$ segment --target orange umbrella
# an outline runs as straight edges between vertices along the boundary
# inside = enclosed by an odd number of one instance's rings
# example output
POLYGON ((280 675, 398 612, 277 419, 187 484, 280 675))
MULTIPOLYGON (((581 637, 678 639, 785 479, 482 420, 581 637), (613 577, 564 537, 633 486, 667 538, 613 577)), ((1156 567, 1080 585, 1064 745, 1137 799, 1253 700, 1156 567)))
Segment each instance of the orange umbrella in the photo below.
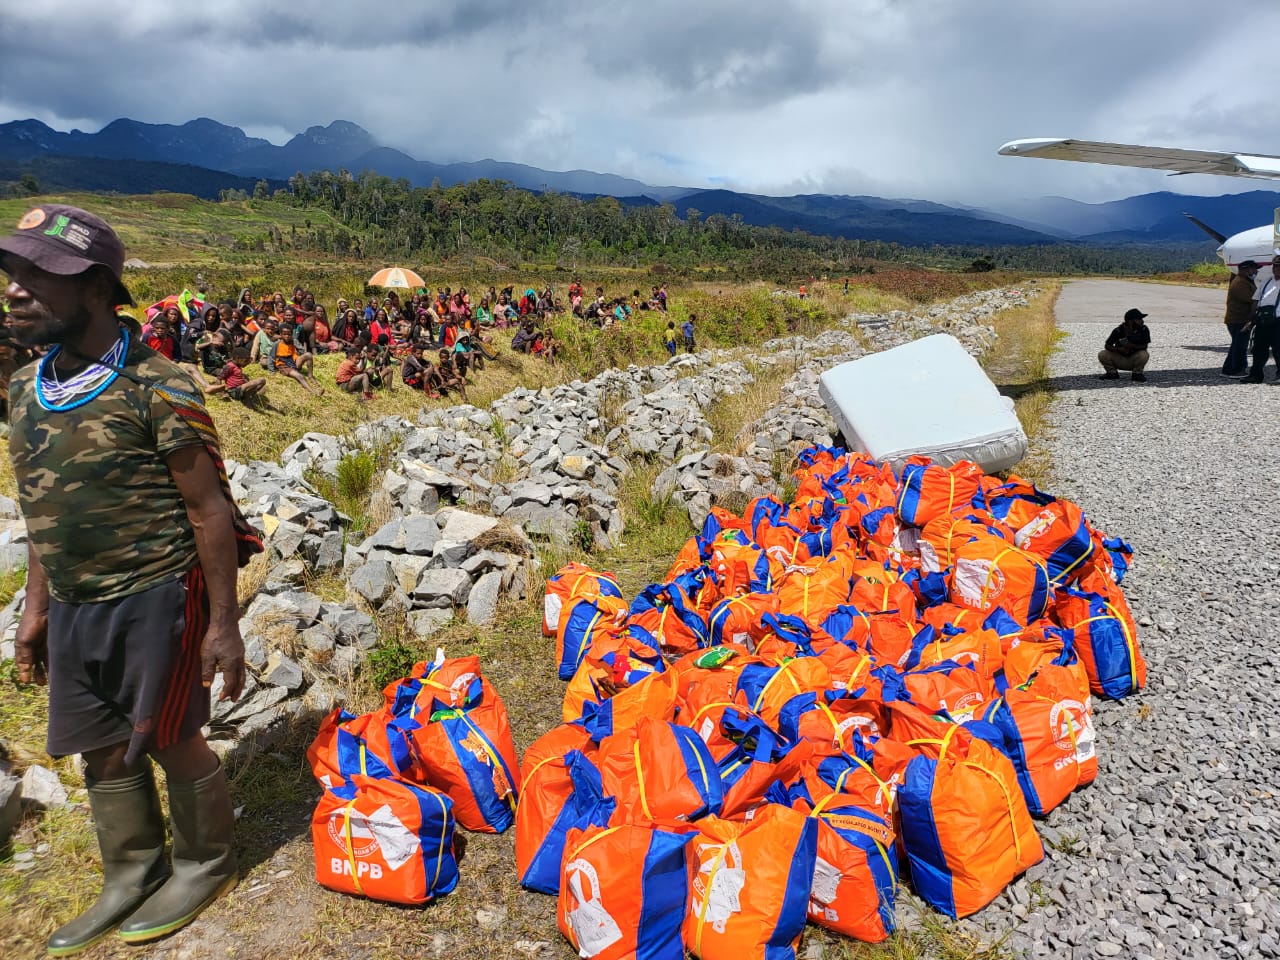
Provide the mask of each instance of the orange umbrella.
POLYGON ((389 288, 408 289, 425 286, 423 279, 415 272, 407 268, 395 267, 389 267, 378 271, 368 281, 369 286, 389 288))

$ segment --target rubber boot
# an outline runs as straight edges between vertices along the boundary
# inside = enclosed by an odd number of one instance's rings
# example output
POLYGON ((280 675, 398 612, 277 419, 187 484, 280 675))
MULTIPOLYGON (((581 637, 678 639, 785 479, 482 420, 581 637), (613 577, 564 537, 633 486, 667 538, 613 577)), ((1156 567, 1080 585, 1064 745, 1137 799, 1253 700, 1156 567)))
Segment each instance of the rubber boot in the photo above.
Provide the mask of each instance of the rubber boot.
POLYGON ((111 932, 163 884, 169 872, 165 851, 165 823, 152 773, 150 769, 133 777, 87 784, 88 794, 102 859, 103 889, 92 907, 53 933, 45 945, 50 956, 65 957, 81 952, 111 932))
POLYGON ((189 924, 215 899, 234 888, 238 879, 236 858, 233 848, 234 815, 223 768, 220 764, 214 772, 194 783, 169 785, 170 817, 172 832, 172 877, 122 924, 119 931, 121 939, 130 943, 142 943, 166 936, 189 924))

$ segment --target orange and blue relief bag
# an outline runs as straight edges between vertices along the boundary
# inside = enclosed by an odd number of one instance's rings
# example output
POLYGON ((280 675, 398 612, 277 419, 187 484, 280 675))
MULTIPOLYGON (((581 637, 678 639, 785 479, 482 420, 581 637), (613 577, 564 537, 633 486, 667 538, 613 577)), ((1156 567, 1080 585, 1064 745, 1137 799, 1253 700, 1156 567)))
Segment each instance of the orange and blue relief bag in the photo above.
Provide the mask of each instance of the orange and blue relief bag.
POLYGON ((469 831, 501 833, 513 824, 518 790, 518 760, 506 710, 495 690, 479 674, 478 658, 458 658, 468 662, 461 673, 454 669, 457 662, 442 661, 438 669, 422 679, 407 679, 396 685, 392 708, 397 724, 409 736, 428 783, 451 796, 457 821, 469 831))
POLYGON ((985 706, 997 697, 993 680, 979 674, 972 664, 962 665, 954 661, 947 660, 926 667, 922 667, 902 673, 900 679, 910 701, 928 713, 946 713, 952 720, 961 723, 971 720, 983 710, 985 706))
POLYGON ((658 826, 625 823, 609 827, 594 826, 571 830, 566 837, 557 907, 557 926, 580 957, 595 960, 684 960, 681 923, 687 892, 685 853, 692 829, 678 824, 658 826))
POLYGON ((676 719, 687 726, 697 726, 693 719, 708 705, 733 702, 738 677, 748 664, 760 662, 755 656, 747 652, 745 648, 735 644, 718 646, 688 654, 671 664, 667 671, 675 685, 678 699, 676 719))
POLYGON ((848 796, 833 791, 814 804, 801 795, 791 799, 791 806, 819 822, 815 869, 810 895, 808 918, 810 922, 843 935, 871 943, 880 943, 894 932, 899 869, 892 818, 861 807, 848 796))
POLYGON ((720 596, 731 596, 740 589, 749 592, 766 593, 772 589, 772 579, 769 560, 763 548, 758 545, 743 530, 724 530, 709 543, 710 557, 706 562, 714 577, 720 596))
POLYGON ((596 599, 608 598, 624 600, 615 575, 607 572, 598 572, 580 563, 570 562, 547 580, 544 599, 543 634, 549 638, 557 635, 562 610, 572 600, 579 598, 596 599))
POLYGON ((758 717, 729 708, 722 715, 720 721, 720 736, 734 745, 734 749, 720 757, 717 764, 725 793, 723 808, 719 815, 728 818, 737 818, 759 804, 775 784, 786 785, 796 778, 808 761, 813 749, 809 743, 792 743, 782 738, 758 717))
POLYGON ((1146 663, 1137 642, 1136 625, 1120 590, 1095 573, 1083 582, 1107 593, 1067 588, 1058 592, 1053 614, 1063 627, 1071 631, 1076 654, 1085 668, 1093 691, 1110 699, 1121 699, 1139 691, 1146 683, 1146 663))
POLYGON ((955 564, 958 547, 976 538, 993 536, 1011 543, 1014 533, 1001 523, 990 516, 980 516, 968 511, 957 511, 952 515, 935 518, 916 533, 916 547, 924 570, 928 572, 946 572, 955 564))
POLYGON ((913 889, 933 908, 955 919, 970 915, 990 903, 1008 883, 1043 858, 1043 850, 1011 761, 996 747, 974 735, 967 727, 936 719, 905 703, 889 704, 893 716, 892 735, 916 751, 897 790, 900 829, 913 889))
POLYGON ((763 718, 766 723, 776 726, 786 704, 794 697, 805 693, 824 692, 831 687, 831 677, 826 664, 819 658, 802 656, 786 660, 781 665, 753 664, 744 668, 738 678, 737 691, 751 711, 763 718))
POLYGON ((1014 543, 1020 548, 1042 559, 1054 583, 1061 584, 1081 570, 1093 554, 1095 547, 1080 507, 1071 501, 1049 498, 1034 515, 1014 531, 1014 543))
POLYGON ((1005 657, 1004 647, 999 636, 995 631, 981 628, 965 631, 960 631, 945 625, 941 630, 927 625, 914 637, 911 667, 925 668, 950 660, 965 666, 970 666, 988 681, 993 681, 996 675, 1003 669, 1005 657))
POLYGON ((449 798, 437 790, 397 780, 355 775, 342 785, 325 789, 313 814, 311 823, 316 879, 319 884, 330 889, 382 901, 411 905, 422 904, 454 890, 459 877, 454 848, 455 825, 449 798))
POLYGON ((557 671, 559 679, 567 681, 573 677, 593 642, 600 637, 619 632, 628 607, 624 600, 610 596, 598 595, 593 597, 570 598, 560 610, 556 638, 557 671))
POLYGON ((680 575, 670 583, 651 585, 642 590, 632 603, 625 622, 628 631, 640 641, 657 650, 682 654, 707 646, 709 642, 706 621, 698 609, 698 599, 708 586, 709 573, 704 567, 680 575))
POLYGON ((724 799, 724 790, 716 764, 707 746, 693 729, 643 716, 631 728, 616 733, 601 742, 594 758, 605 794, 617 802, 617 817, 645 823, 660 821, 689 820, 720 812, 724 799))
POLYGON ((306 753, 313 775, 322 786, 332 788, 356 774, 372 777, 402 777, 409 780, 419 780, 421 775, 416 768, 416 755, 409 737, 395 722, 394 716, 385 708, 370 713, 356 716, 338 707, 325 718, 306 753))
POLYGON ((634 687, 647 677, 665 672, 665 664, 660 652, 626 630, 616 634, 611 632, 598 637, 587 651, 572 678, 566 686, 562 707, 562 721, 569 722, 581 719, 588 704, 600 704, 610 698, 600 684, 604 679, 622 688, 634 687))
POLYGON ((614 801, 604 796, 599 771, 581 751, 569 751, 563 756, 546 756, 530 767, 522 783, 521 799, 517 810, 514 849, 518 881, 525 888, 552 895, 559 891, 560 873, 566 838, 571 829, 609 823, 615 808, 614 801))
POLYGON ((898 496, 896 504, 898 515, 905 523, 920 527, 939 517, 950 515, 955 509, 968 508, 979 491, 979 481, 984 474, 980 467, 970 461, 961 461, 949 467, 934 464, 926 458, 911 457, 902 469, 898 496))
POLYGON ((1029 810, 1033 816, 1043 817, 1066 799, 1073 790, 1093 782, 1097 774, 1097 759, 1088 680, 1080 664, 1068 653, 1069 662, 1046 664, 1025 684, 1008 688, 1001 698, 988 705, 980 718, 1003 733, 1003 750, 1013 764, 1029 810))
POLYGON ((1020 624, 1029 624, 1043 616, 1053 595, 1048 571, 1041 559, 1001 539, 990 536, 977 538, 959 546, 949 582, 951 602, 987 613, 999 607, 1020 624))
POLYGON ((696 822, 697 831, 686 849, 688 892, 682 931, 685 948, 698 960, 745 960, 749 958, 795 960, 795 949, 805 926, 817 854, 818 822, 784 805, 766 802, 741 822, 709 817, 696 822))
POLYGON ((789 567, 774 586, 778 597, 778 608, 781 613, 795 616, 807 622, 818 622, 838 606, 849 602, 852 588, 851 582, 850 557, 847 552, 842 551, 829 558, 813 558, 789 567))
POLYGON ((713 645, 736 643, 751 649, 767 634, 768 628, 763 621, 764 614, 778 613, 778 599, 776 594, 748 592, 727 596, 719 601, 710 611, 707 619, 709 642, 713 645))

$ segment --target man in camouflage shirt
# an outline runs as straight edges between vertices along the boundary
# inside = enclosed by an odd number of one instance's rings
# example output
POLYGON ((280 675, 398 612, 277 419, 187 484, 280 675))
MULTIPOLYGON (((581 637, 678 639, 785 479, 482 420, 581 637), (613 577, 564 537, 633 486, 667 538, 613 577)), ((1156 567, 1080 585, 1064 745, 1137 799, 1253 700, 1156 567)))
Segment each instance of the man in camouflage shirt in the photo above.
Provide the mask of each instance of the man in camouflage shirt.
POLYGON ((103 864, 103 891, 94 906, 53 933, 46 947, 54 957, 75 954, 115 929, 129 943, 156 939, 188 923, 237 880, 232 808, 222 767, 200 733, 210 716, 210 684, 221 672, 224 698, 238 697, 244 682, 243 644, 238 630, 236 516, 220 479, 215 438, 203 437, 166 397, 181 394, 202 412, 198 389, 176 365, 138 342, 136 322, 116 316, 117 305, 134 303, 121 281, 124 247, 106 222, 78 208, 47 204, 29 210, 13 235, 0 239, 0 266, 7 274, 8 332, 21 343, 49 349, 44 358, 17 371, 10 383, 10 452, 29 535, 27 590, 15 653, 19 681, 49 682, 48 751, 55 757, 81 753, 103 864), (166 769, 173 857, 165 857, 166 833, 150 759, 166 769))

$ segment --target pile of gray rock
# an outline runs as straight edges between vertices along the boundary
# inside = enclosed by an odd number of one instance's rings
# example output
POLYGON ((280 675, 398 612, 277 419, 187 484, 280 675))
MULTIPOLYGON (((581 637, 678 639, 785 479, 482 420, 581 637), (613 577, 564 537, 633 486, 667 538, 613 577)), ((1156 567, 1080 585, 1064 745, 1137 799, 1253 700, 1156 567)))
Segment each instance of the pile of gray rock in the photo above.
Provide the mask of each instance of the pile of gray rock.
POLYGON ((208 730, 211 746, 223 756, 240 742, 268 743, 294 719, 306 714, 325 714, 342 703, 345 684, 360 668, 366 652, 378 644, 379 636, 373 617, 349 605, 325 601, 302 588, 302 564, 296 559, 282 561, 270 573, 265 587, 252 599, 239 624, 245 643, 246 685, 238 701, 218 700, 223 688, 221 674, 214 680, 212 717, 208 730))
POLYGON ((689 454, 659 474, 653 483, 652 492, 655 498, 671 497, 686 511, 695 529, 700 529, 714 504, 741 512, 752 499, 774 493, 777 486, 768 466, 757 459, 704 451, 689 454))
POLYGON ((226 464, 232 491, 249 522, 263 534, 264 543, 273 557, 281 559, 300 557, 317 573, 333 573, 341 568, 345 533, 349 519, 340 513, 305 480, 278 464, 259 461, 240 463, 228 460, 226 464))
MULTIPOLYGON (((702 372, 673 380, 644 395, 627 401, 622 408, 624 423, 611 431, 604 440, 611 449, 619 449, 626 455, 642 455, 670 463, 688 453, 706 448, 713 441, 713 431, 704 414, 717 399, 740 392, 755 380, 742 361, 735 360, 710 367, 702 372)), ((694 355, 675 358, 686 361, 686 367, 692 368, 701 360, 694 355)))
POLYGON ((471 622, 489 626, 494 621, 500 596, 524 597, 527 581, 537 568, 533 546, 520 529, 496 518, 455 508, 443 508, 433 515, 415 514, 390 521, 359 544, 348 548, 344 573, 349 591, 382 615, 404 618, 412 632, 421 639, 429 638, 463 609, 471 622))

